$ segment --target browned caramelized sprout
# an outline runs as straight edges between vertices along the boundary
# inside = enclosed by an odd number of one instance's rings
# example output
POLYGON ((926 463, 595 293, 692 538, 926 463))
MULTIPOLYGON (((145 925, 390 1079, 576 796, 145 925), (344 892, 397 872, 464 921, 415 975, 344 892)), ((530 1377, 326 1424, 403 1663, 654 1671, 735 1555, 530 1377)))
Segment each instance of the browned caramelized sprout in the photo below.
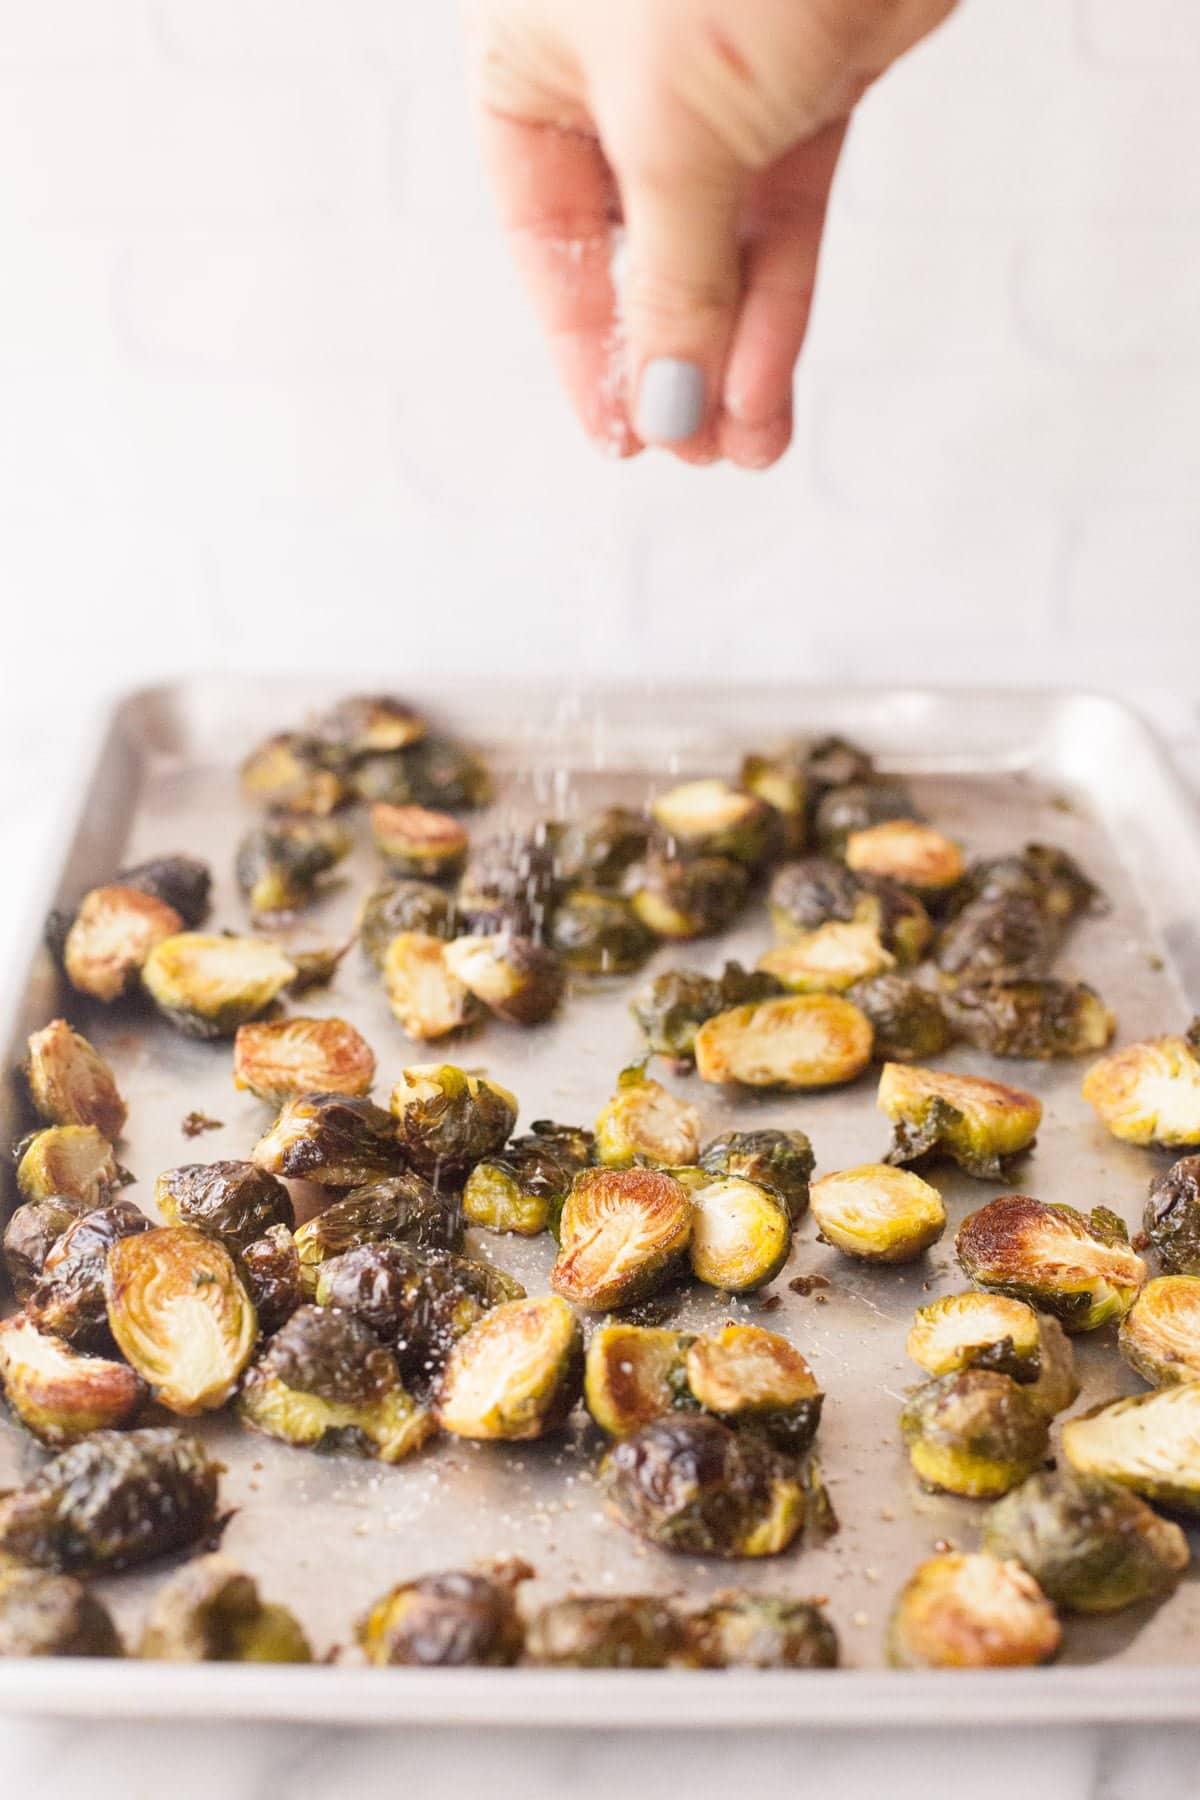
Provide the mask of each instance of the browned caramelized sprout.
POLYGON ((814 836, 821 850, 829 856, 842 856, 851 835, 892 820, 913 820, 917 817, 911 792, 905 783, 895 777, 872 776, 837 784, 819 798, 814 817, 814 836))
POLYGON ((1113 1402, 1064 1423, 1061 1442, 1067 1460, 1079 1475, 1103 1477, 1172 1509, 1191 1514, 1200 1514, 1200 1381, 1188 1381, 1113 1402))
POLYGON ((936 962, 947 985, 980 986, 992 982, 1012 984, 1045 977, 1062 940, 1063 926, 1037 900, 1017 891, 971 900, 951 918, 938 939, 936 962))
POLYGON ((484 1315, 453 1347, 440 1386, 436 1415, 440 1427, 454 1435, 472 1439, 524 1440, 540 1437, 562 1425, 580 1394, 583 1363, 582 1331, 568 1303, 554 1294, 499 1305, 484 1315))
POLYGON ((1009 1375, 1020 1382, 1035 1382, 1041 1368, 1041 1344, 1038 1315, 1030 1305, 1008 1296, 976 1291, 947 1295, 918 1308, 905 1345, 909 1356, 935 1378, 969 1368, 988 1368, 1009 1375))
POLYGON ((258 1328, 253 1306, 231 1256, 218 1241, 188 1227, 174 1225, 123 1238, 109 1251, 105 1285, 110 1330, 126 1359, 153 1390, 156 1399, 171 1411, 186 1416, 218 1408, 229 1398, 253 1351, 258 1328))
POLYGON ((39 1116, 54 1126, 91 1126, 112 1143, 116 1141, 125 1127, 127 1112, 109 1065, 84 1037, 72 1029, 65 1020, 57 1019, 29 1037, 25 1071, 31 1099, 39 1116))
POLYGON ((36 1656, 122 1657, 122 1644, 107 1609, 85 1584, 69 1576, 48 1574, 41 1570, 24 1568, 12 1561, 0 1574, 0 1658, 36 1656))
POLYGON ((1022 1195, 1002 1196, 966 1218, 956 1240, 957 1257, 966 1275, 979 1286, 1023 1300, 1058 1317, 1069 1332, 1089 1331, 1129 1311, 1146 1277, 1146 1265, 1130 1246, 1122 1221, 1103 1209, 1095 1209, 1089 1217, 1068 1206, 1048 1204, 1022 1195))
POLYGON ((508 933, 544 941, 549 920, 560 896, 561 882, 557 848, 560 827, 550 821, 542 821, 530 829, 508 830, 475 848, 459 881, 457 905, 466 930, 482 934, 508 933))
POLYGON ((1166 1269, 1180 1274, 1200 1275, 1200 1155, 1182 1158, 1152 1184, 1143 1216, 1143 1229, 1166 1269))
POLYGON ((114 884, 95 888, 86 894, 67 933, 63 949, 63 963, 69 981, 76 990, 102 1002, 114 1002, 132 989, 153 948, 181 931, 184 922, 175 908, 135 887, 114 884))
POLYGON ((328 1188, 349 1188, 403 1171, 404 1154, 393 1115, 364 1097, 332 1093, 311 1093, 287 1102, 272 1127, 251 1152, 253 1163, 269 1174, 287 1179, 303 1179, 328 1188))
POLYGON ((688 1658, 704 1668, 802 1669, 837 1668, 839 1661, 838 1638, 819 1602, 748 1593, 724 1592, 685 1618, 688 1658))
POLYGON ((417 1249, 457 1249, 462 1237, 462 1222, 457 1208, 446 1203, 425 1179, 409 1169, 402 1174, 356 1188, 302 1225, 294 1237, 304 1279, 315 1286, 316 1272, 321 1263, 363 1245, 385 1241, 401 1242, 417 1249))
POLYGON ((953 1033, 940 995, 911 977, 896 973, 886 973, 855 983, 845 994, 867 1017, 874 1030, 874 1056, 878 1061, 919 1062, 940 1055, 952 1041, 953 1033))
POLYGON ((763 863, 777 839, 777 827, 773 810, 763 799, 715 777, 685 782, 660 795, 652 804, 651 813, 662 831, 684 855, 724 857, 753 867, 763 863))
POLYGON ((1021 852, 976 863, 967 871, 953 902, 959 911, 977 900, 991 902, 1015 897, 1031 902, 1049 919, 1062 927, 1098 905, 1100 896, 1097 887, 1069 854, 1057 847, 1031 843, 1021 852))
POLYGON ((44 1443, 57 1448, 73 1443, 98 1429, 122 1427, 132 1420, 145 1398, 145 1387, 137 1375, 123 1363, 78 1354, 63 1341, 42 1333, 19 1315, 0 1324, 0 1378, 8 1405, 23 1425, 44 1443))
POLYGON ((734 1131, 712 1140, 701 1151, 699 1165, 708 1174, 719 1177, 737 1177, 770 1189, 784 1201, 794 1225, 807 1212, 814 1159, 811 1143, 803 1131, 766 1129, 747 1132, 734 1131))
POLYGON ((495 1082, 469 1073, 451 1064, 425 1064, 408 1067, 392 1091, 390 1104, 400 1142, 410 1165, 435 1182, 460 1180, 476 1162, 504 1148, 517 1117, 518 1103, 515 1096, 495 1082))
POLYGON ((1041 1102, 1029 1092, 980 1078, 887 1062, 880 1076, 877 1103, 894 1126, 893 1141, 886 1160, 892 1164, 907 1165, 932 1155, 948 1156, 970 1175, 982 1179, 1003 1179, 1010 1161, 1032 1145, 1042 1116, 1041 1102))
POLYGON ((649 1052, 665 1056, 685 1068, 693 1062, 695 1036, 699 1026, 720 1012, 748 1002, 774 997, 781 991, 781 984, 772 974, 746 971, 737 962, 728 962, 719 978, 711 978, 690 969, 668 969, 652 979, 634 998, 630 1007, 645 1035, 649 1052))
POLYGON ((666 1600, 648 1595, 599 1596, 570 1596, 545 1606, 532 1617, 527 1627, 524 1662, 535 1666, 622 1669, 666 1668, 683 1658, 685 1645, 683 1624, 676 1610, 666 1600))
POLYGON ((643 964, 655 946, 654 935, 636 915, 628 901, 611 894, 580 888, 569 891, 555 909, 550 928, 550 942, 569 969, 580 974, 613 975, 633 972, 643 964))
POLYGON ((403 750, 427 736, 427 724, 420 712, 405 700, 393 695, 355 695, 342 699, 318 718, 312 728, 315 736, 340 757, 354 759, 376 753, 403 750))
POLYGON ((587 1348, 584 1385, 584 1399, 595 1424, 614 1437, 626 1436, 669 1411, 694 1405, 688 1382, 687 1353, 693 1338, 667 1329, 614 1322, 600 1326, 593 1334, 587 1348))
POLYGON ((871 1061, 873 1035, 868 1019, 856 1006, 838 995, 811 994, 790 996, 735 1008, 707 1021, 696 1033, 695 1052, 697 1070, 703 1080, 714 1083, 801 1090, 838 1085, 855 1079, 871 1061))
POLYGON ((738 785, 767 804, 775 814, 779 840, 786 854, 795 855, 803 850, 807 832, 809 779, 803 747, 794 743, 785 745, 772 754, 749 753, 742 761, 738 785))
POLYGON ((721 1331, 696 1338, 686 1351, 686 1380, 693 1398, 707 1411, 721 1416, 728 1424, 756 1426, 781 1450, 798 1455, 809 1448, 820 1421, 823 1395, 804 1356, 784 1337, 755 1326, 728 1324, 721 1331))
POLYGON ((395 1587, 375 1603, 356 1628, 356 1636, 368 1662, 377 1666, 425 1666, 429 1667, 510 1666, 520 1659, 525 1638, 515 1601, 515 1587, 532 1573, 527 1564, 514 1560, 489 1572, 451 1571, 427 1575, 395 1587))
POLYGON ((572 886, 604 892, 619 890, 624 877, 649 852, 654 836, 653 824, 645 815, 620 806, 610 806, 569 823, 562 829, 556 848, 556 860, 563 879, 572 886))
POLYGON ((810 1209, 823 1237, 846 1254, 866 1262, 899 1263, 914 1261, 941 1237, 947 1217, 938 1191, 913 1173, 884 1164, 869 1164, 825 1176, 810 1187, 810 1209))
POLYGON ((898 818, 883 821, 849 833, 845 841, 844 854, 847 865, 852 870, 894 880, 927 898, 937 898, 957 886, 964 872, 964 859, 959 845, 946 835, 911 818, 898 818))
POLYGON ((353 847, 353 836, 343 824, 326 819, 298 816, 278 816, 250 829, 239 842, 235 859, 235 876, 252 914, 262 916, 298 910, 310 904, 318 892, 318 882, 344 859, 353 847))
POLYGON ((302 1095, 316 1092, 339 1093, 358 1096, 366 1094, 374 1081, 376 1064, 373 1051, 355 1027, 341 1018, 291 1017, 283 1020, 247 1023, 238 1028, 234 1044, 233 1079, 235 1088, 252 1092, 257 1097, 278 1106, 302 1095))
POLYGON ((595 1123, 595 1143, 599 1160, 611 1166, 625 1166, 640 1157, 669 1166, 694 1164, 699 1152, 700 1114, 695 1107, 674 1097, 660 1082, 646 1075, 643 1065, 635 1065, 621 1073, 616 1093, 601 1111, 595 1123))
POLYGON ((1080 1387, 1071 1343, 1058 1320, 1051 1315, 1041 1314, 1039 1318, 1039 1374, 1026 1390, 1048 1419, 1052 1419, 1065 1410, 1078 1398, 1080 1387))
POLYGON ((876 926, 865 923, 830 921, 812 931, 795 937, 760 956, 756 969, 774 977, 791 993, 842 993, 859 982, 894 969, 896 959, 882 946, 876 926))
POLYGON ((52 1195, 44 1199, 24 1203, 14 1210, 4 1229, 3 1248, 5 1265, 14 1296, 20 1303, 26 1299, 42 1273, 48 1253, 69 1228, 87 1209, 86 1202, 67 1196, 52 1195))
POLYGON ((391 1008, 407 1035, 422 1042, 451 1034, 474 1022, 480 1015, 480 1006, 463 981, 452 971, 447 955, 448 944, 441 938, 417 931, 404 931, 392 939, 385 954, 382 969, 384 984, 391 1008))
POLYGON ((464 1214, 470 1223, 492 1230, 534 1236, 546 1229, 559 1212, 576 1174, 592 1160, 594 1141, 591 1133, 557 1127, 547 1121, 537 1121, 530 1134, 512 1140, 502 1151, 476 1164, 467 1179, 462 1198, 464 1214))
POLYGON ((744 902, 748 891, 748 876, 745 866, 727 857, 702 855, 686 860, 652 852, 640 867, 630 899, 636 918, 657 937, 673 940, 688 940, 718 933, 730 924, 744 902))
POLYGON ((286 1225, 271 1226, 261 1237, 244 1246, 240 1255, 241 1272, 257 1318, 260 1332, 265 1338, 275 1333, 300 1305, 304 1298, 303 1272, 295 1238, 286 1225))
POLYGON ((772 878, 768 903, 775 932, 781 944, 806 937, 830 923, 871 928, 882 947, 905 967, 919 960, 932 939, 933 926, 920 900, 901 886, 884 878, 851 872, 844 864, 827 857, 810 857, 782 865, 772 878))
POLYGON ((819 799, 829 790, 871 781, 876 775, 874 759, 864 748, 838 734, 829 734, 805 746, 797 746, 797 755, 802 754, 806 773, 815 798, 819 799))
POLYGON ((416 880, 402 880, 377 887, 366 896, 359 915, 358 934, 363 953, 377 969, 382 970, 388 948, 393 938, 407 932, 415 932, 449 941, 458 934, 458 915, 453 898, 434 883, 416 880))
POLYGON ((145 1624, 138 1652, 140 1658, 181 1662, 307 1663, 313 1660, 310 1645, 298 1621, 286 1607, 262 1600, 256 1582, 228 1556, 216 1553, 191 1560, 156 1593, 145 1624))
POLYGON ((129 1201, 119 1201, 82 1213, 48 1251, 42 1273, 25 1299, 25 1311, 37 1328, 88 1350, 111 1350, 104 1289, 104 1281, 108 1252, 121 1238, 151 1230, 151 1220, 129 1201))
POLYGON ((86 1207, 96 1207, 124 1178, 116 1162, 109 1141, 92 1125, 55 1125, 34 1133, 20 1145, 16 1170, 16 1185, 23 1199, 32 1202, 56 1196, 76 1200, 86 1207))
POLYGON ((1070 1611, 1096 1615, 1167 1595, 1176 1585, 1190 1562, 1187 1540, 1179 1526, 1159 1517, 1141 1498, 1112 1481, 1060 1472, 1035 1474, 990 1509, 983 1525, 983 1545, 988 1554, 1023 1565, 1053 1604, 1070 1611))
POLYGON ((1168 1275, 1147 1281, 1120 1323, 1119 1346, 1126 1361, 1152 1386, 1165 1386, 1184 1381, 1200 1381, 1200 1276, 1168 1275))
POLYGON ((421 740, 394 751, 374 753, 359 759, 353 773, 354 788, 360 799, 399 805, 417 805, 453 811, 468 810, 486 805, 491 798, 492 784, 486 764, 472 749, 448 737, 428 732, 421 740))
POLYGON ((707 1285, 732 1293, 749 1292, 767 1284, 780 1272, 790 1253, 792 1234, 791 1216, 786 1202, 773 1190, 737 1176, 702 1178, 687 1183, 693 1211, 689 1254, 693 1275, 707 1285))
POLYGON ((212 875, 208 864, 192 856, 178 853, 158 857, 118 872, 116 879, 118 885, 137 889, 170 906, 178 913, 185 928, 193 929, 203 922, 209 910, 212 875))
POLYGON ((804 1526, 805 1494, 791 1462, 781 1457, 761 1435, 735 1431, 707 1414, 677 1414, 656 1420, 611 1445, 600 1466, 600 1479, 611 1514, 623 1525, 661 1548, 682 1553, 723 1558, 768 1556, 784 1551, 804 1526))
POLYGON ((530 939, 502 933, 494 935, 460 938, 446 945, 445 959, 452 975, 462 982, 471 994, 499 1017, 514 1025, 531 1026, 547 1020, 558 1006, 566 984, 565 966, 555 951, 530 939))
POLYGON ((1200 1022, 1195 1022, 1186 1036, 1163 1036, 1114 1051, 1092 1066, 1083 1083, 1082 1094, 1104 1125, 1117 1139, 1139 1145, 1159 1144, 1170 1148, 1200 1145, 1200 1022))
POLYGON ((392 873, 426 880, 443 878, 456 874, 465 862, 469 844, 467 829, 452 814, 435 811, 419 805, 393 805, 380 801, 370 808, 371 835, 375 848, 392 873))
POLYGON ((273 944, 256 938, 183 932, 159 942, 146 959, 141 975, 145 989, 166 1020, 187 1036, 205 1039, 232 1037, 241 1024, 264 1014, 297 974, 296 964, 273 944))
POLYGON ((678 1181, 661 1171, 635 1166, 627 1169, 584 1169, 576 1178, 564 1204, 560 1221, 560 1252, 549 1277, 554 1290, 585 1310, 603 1311, 633 1303, 655 1291, 678 1270, 689 1246, 694 1212, 688 1193, 678 1181))
POLYGON ((922 1563, 897 1597, 888 1625, 886 1646, 889 1663, 898 1668, 925 1669, 1036 1666, 1052 1659, 1060 1645, 1061 1631, 1054 1609, 1033 1578, 1019 1563, 985 1554, 946 1553, 922 1563))
POLYGON ((902 1410, 899 1420, 914 1472, 925 1487, 974 1498, 999 1497, 1025 1478, 1046 1459, 1048 1438, 1047 1418, 1026 1387, 1004 1374, 982 1368, 970 1368, 932 1379, 914 1392, 902 1410))
POLYGON ((323 1262, 317 1270, 316 1297, 319 1304, 353 1313, 396 1352, 404 1377, 424 1387, 439 1376, 453 1347, 491 1308, 526 1297, 521 1284, 489 1264, 439 1251, 419 1252, 397 1241, 369 1243, 323 1262))
POLYGON ((299 733, 285 732, 270 737, 249 755, 241 767, 241 786, 246 798, 262 806, 321 817, 329 815, 351 796, 343 775, 328 765, 323 746, 315 739, 299 733))
POLYGON ((191 1227, 240 1250, 275 1225, 294 1226, 294 1210, 288 1190, 281 1182, 249 1161, 226 1160, 207 1164, 184 1165, 162 1172, 155 1185, 155 1203, 166 1224, 191 1227))
POLYGON ((943 997, 944 1012, 959 1036, 975 1047, 1002 1056, 1041 1060, 1072 1057, 1101 1051, 1111 1039, 1116 1019, 1093 989, 1081 983, 1052 979, 951 989, 943 997))

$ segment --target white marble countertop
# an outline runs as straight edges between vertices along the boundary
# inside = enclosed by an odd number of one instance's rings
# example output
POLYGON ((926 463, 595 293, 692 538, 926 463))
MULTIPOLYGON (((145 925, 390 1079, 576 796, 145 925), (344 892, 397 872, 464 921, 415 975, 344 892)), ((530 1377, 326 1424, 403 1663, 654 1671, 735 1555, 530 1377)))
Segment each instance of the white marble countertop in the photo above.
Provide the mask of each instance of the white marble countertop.
MULTIPOLYGON (((489 1800, 521 1800, 569 1792, 574 1799, 677 1792, 691 1800, 786 1791, 841 1800, 924 1800, 953 1791, 975 1800, 1011 1800, 1015 1788, 1073 1800, 1190 1800, 1196 1792, 1197 1733, 1184 1728, 996 1730, 919 1732, 819 1731, 743 1734, 568 1731, 378 1730, 165 1724, 103 1725, 0 1718, 0 1762, 6 1790, 54 1800, 86 1792, 91 1800, 213 1800, 277 1800, 375 1799, 403 1792, 453 1799, 486 1791, 489 1800)), ((0 809, 9 837, 36 850, 71 779, 77 737, 69 731, 38 747, 38 780, 31 780, 27 746, 37 740, 32 703, 22 706, 15 698, 0 727, 0 809)), ((1200 716, 1180 699, 1140 692, 1135 700, 1172 741, 1181 761, 1200 784, 1200 716)), ((0 897, 0 954, 10 949, 21 906, 6 882, 0 897)))

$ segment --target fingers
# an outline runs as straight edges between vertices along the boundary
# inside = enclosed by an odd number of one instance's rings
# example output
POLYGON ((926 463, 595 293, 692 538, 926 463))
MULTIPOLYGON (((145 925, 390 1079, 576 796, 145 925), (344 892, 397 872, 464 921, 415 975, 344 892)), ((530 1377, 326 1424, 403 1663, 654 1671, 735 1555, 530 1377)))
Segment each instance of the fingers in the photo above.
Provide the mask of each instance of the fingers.
POLYGON ((620 214, 612 175, 594 138, 553 125, 520 121, 485 110, 481 116, 484 153, 514 257, 544 328, 562 381, 587 434, 607 453, 626 458, 642 448, 627 418, 625 387, 625 355, 611 272, 613 227, 620 214))

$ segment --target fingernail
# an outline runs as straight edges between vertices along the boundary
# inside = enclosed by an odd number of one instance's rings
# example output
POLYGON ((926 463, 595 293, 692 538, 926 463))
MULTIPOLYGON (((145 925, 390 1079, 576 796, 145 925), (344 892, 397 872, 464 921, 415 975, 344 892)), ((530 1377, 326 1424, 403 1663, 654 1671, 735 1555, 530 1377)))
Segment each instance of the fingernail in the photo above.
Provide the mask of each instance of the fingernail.
POLYGON ((703 370, 696 364, 679 358, 662 357, 652 360, 644 366, 639 387, 636 428, 643 441, 669 443, 684 441, 694 435, 703 421, 705 408, 705 379, 703 370))

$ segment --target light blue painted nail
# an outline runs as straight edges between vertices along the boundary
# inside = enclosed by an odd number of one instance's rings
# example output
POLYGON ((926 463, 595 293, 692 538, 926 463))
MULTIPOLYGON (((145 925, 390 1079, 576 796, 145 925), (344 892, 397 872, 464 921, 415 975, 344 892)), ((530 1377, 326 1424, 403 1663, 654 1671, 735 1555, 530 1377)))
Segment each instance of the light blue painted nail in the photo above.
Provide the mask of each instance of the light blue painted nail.
POLYGON ((701 426, 705 409, 705 379, 703 370, 696 364, 680 358, 662 357, 650 361, 643 369, 639 388, 636 427, 639 436, 646 442, 672 443, 690 439, 701 426))

